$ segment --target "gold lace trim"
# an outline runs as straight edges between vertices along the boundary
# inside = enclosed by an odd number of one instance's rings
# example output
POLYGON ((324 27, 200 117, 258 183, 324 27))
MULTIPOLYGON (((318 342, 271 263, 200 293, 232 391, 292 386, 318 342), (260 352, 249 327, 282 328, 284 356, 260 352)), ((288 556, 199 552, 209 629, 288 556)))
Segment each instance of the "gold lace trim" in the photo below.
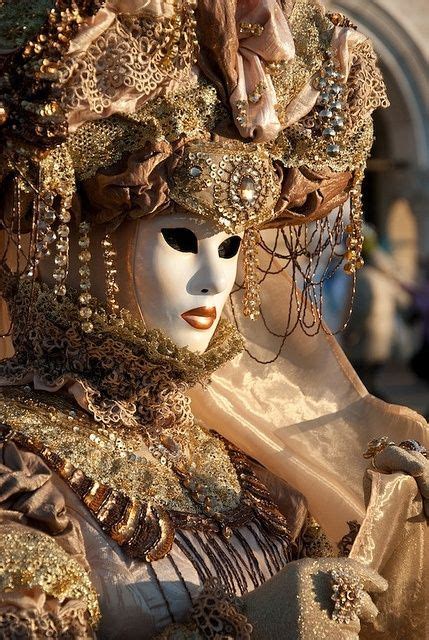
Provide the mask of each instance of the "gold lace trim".
POLYGON ((169 625, 161 634, 157 635, 155 640, 250 640, 253 629, 247 618, 240 610, 238 599, 228 595, 217 579, 213 578, 205 583, 203 590, 194 604, 191 616, 192 621, 185 624, 177 624, 169 625))
POLYGON ((87 640, 93 636, 89 628, 86 612, 83 607, 77 605, 63 607, 55 614, 50 612, 40 613, 36 610, 25 609, 9 606, 0 607, 0 637, 4 640, 38 640, 42 638, 55 638, 55 640, 87 640))
MULTIPOLYGON (((225 111, 217 97, 215 88, 202 81, 193 86, 189 82, 180 84, 170 95, 152 99, 141 109, 125 118, 116 114, 98 121, 84 123, 75 133, 70 135, 67 141, 52 151, 42 162, 46 174, 52 174, 55 179, 61 178, 63 173, 66 180, 70 180, 69 166, 73 166, 76 176, 80 180, 85 180, 94 175, 100 167, 106 167, 120 160, 124 154, 144 148, 147 143, 153 145, 162 141, 173 143, 185 135, 188 139, 203 139, 207 137, 207 132, 212 131, 224 115, 225 111)), ((73 192, 73 179, 69 186, 73 192)))
POLYGON ((11 313, 14 325, 13 337, 15 356, 0 363, 0 378, 10 384, 22 384, 37 374, 45 385, 60 387, 67 381, 77 381, 83 384, 91 410, 98 421, 112 425, 123 424, 134 429, 137 422, 152 423, 156 418, 165 425, 174 421, 179 426, 190 417, 189 402, 183 394, 187 388, 199 382, 204 383, 217 368, 234 357, 242 350, 243 342, 239 333, 231 324, 221 320, 207 350, 202 354, 196 354, 185 348, 179 348, 159 330, 147 330, 127 312, 123 312, 124 325, 110 322, 100 305, 94 318, 94 331, 88 334, 82 331, 78 308, 73 298, 67 297, 60 303, 51 289, 45 285, 22 282, 10 301, 11 313), (30 322, 28 317, 29 307, 32 314, 30 322))
POLYGON ((132 556, 151 561, 164 557, 172 547, 176 527, 220 532, 229 537, 232 531, 255 518, 279 536, 288 539, 286 522, 271 501, 265 488, 249 470, 245 456, 199 426, 193 417, 185 391, 192 384, 206 380, 215 369, 239 352, 242 343, 238 333, 229 324, 221 323, 205 354, 196 354, 176 346, 158 330, 146 331, 126 313, 124 325, 108 323, 101 307, 96 309, 92 333, 84 333, 81 329, 77 305, 69 296, 59 302, 47 286, 34 285, 30 324, 27 317, 31 283, 21 283, 11 302, 14 331, 15 356, 0 364, 0 377, 10 385, 32 381, 34 376, 57 389, 71 382, 79 382, 85 390, 89 409, 96 418, 95 422, 85 411, 77 411, 69 396, 4 386, 0 406, 1 433, 4 440, 10 438, 41 456, 79 496, 106 532, 132 556))
POLYGON ((24 532, 18 530, 0 534, 0 592, 14 589, 39 587, 47 594, 63 602, 68 599, 80 600, 84 602, 91 618, 91 623, 95 624, 100 617, 97 595, 91 584, 89 577, 82 567, 72 558, 51 538, 43 533, 34 531, 24 532))
POLYGON ((237 599, 227 595, 217 579, 213 578, 204 585, 203 591, 200 595, 193 608, 192 617, 203 638, 210 640, 216 640, 219 638, 232 638, 235 640, 250 640, 253 628, 244 614, 239 611, 237 599))
POLYGON ((374 110, 380 107, 387 108, 390 104, 387 96, 386 89, 381 72, 377 65, 377 57, 375 53, 371 42, 367 40, 358 45, 353 52, 353 61, 349 76, 347 85, 348 89, 346 100, 347 108, 347 124, 350 128, 351 132, 357 131, 374 110))
POLYGON ((110 27, 96 39, 84 53, 65 60, 59 83, 62 93, 62 106, 66 112, 73 110, 88 110, 100 116, 111 108, 116 101, 130 98, 141 99, 152 94, 164 84, 188 80, 192 64, 196 62, 196 47, 195 24, 191 2, 176 2, 176 16, 151 19, 123 14, 118 15, 110 27))

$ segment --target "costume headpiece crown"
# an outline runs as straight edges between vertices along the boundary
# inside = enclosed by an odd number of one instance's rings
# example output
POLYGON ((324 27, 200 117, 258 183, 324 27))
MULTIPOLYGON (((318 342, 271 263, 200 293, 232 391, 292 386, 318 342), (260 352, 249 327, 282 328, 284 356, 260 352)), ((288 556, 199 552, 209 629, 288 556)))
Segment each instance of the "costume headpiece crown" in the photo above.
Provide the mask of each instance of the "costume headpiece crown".
MULTIPOLYGON (((360 185, 372 138, 371 111, 387 104, 384 86, 370 42, 341 14, 327 14, 317 0, 265 0, 260 3, 182 0, 36 0, 31 11, 24 11, 22 0, 0 1, 0 201, 3 229, 18 247, 17 276, 34 277, 38 263, 56 244, 55 293, 65 296, 69 257, 69 226, 75 214, 80 223, 82 254, 82 317, 90 331, 89 225, 103 223, 107 234, 126 217, 134 218, 169 210, 174 202, 232 232, 245 229, 245 289, 252 292, 246 308, 249 316, 257 315, 259 274, 255 260, 260 228, 279 228, 273 248, 260 244, 274 258, 280 256, 300 274, 303 304, 314 309, 316 331, 320 325, 320 283, 317 274, 320 255, 327 249, 335 260, 343 235, 341 210, 332 224, 326 216, 350 197, 352 210, 347 231, 346 270, 353 274, 361 264, 360 251, 362 243, 360 185), (28 262, 23 259, 20 232, 30 233, 28 262), (299 229, 307 223, 316 225, 308 236, 299 229), (280 235, 284 246, 280 251, 276 243, 280 235)), ((115 312, 113 250, 109 237, 104 238, 108 292, 115 312)))

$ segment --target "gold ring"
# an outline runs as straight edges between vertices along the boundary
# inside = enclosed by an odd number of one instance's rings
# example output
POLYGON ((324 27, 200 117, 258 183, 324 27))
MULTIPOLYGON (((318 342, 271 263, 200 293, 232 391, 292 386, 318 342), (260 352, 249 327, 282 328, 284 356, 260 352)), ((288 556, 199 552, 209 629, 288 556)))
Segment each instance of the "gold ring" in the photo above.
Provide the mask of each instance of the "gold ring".
POLYGON ((363 454, 363 457, 367 459, 372 458, 378 453, 385 449, 388 446, 396 445, 394 442, 389 440, 388 436, 383 436, 374 439, 369 442, 366 450, 363 454))

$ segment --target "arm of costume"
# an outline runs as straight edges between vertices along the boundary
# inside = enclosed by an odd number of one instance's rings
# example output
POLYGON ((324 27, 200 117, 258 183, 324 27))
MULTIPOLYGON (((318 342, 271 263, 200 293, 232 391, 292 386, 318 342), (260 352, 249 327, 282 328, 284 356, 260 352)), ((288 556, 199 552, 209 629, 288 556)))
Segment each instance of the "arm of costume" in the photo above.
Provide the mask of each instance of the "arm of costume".
POLYGON ((66 513, 63 496, 55 486, 50 469, 34 454, 19 450, 13 442, 1 444, 0 453, 0 627, 2 637, 28 639, 50 636, 57 638, 76 638, 81 640, 94 637, 93 627, 98 617, 97 597, 89 579, 83 553, 83 544, 79 528, 66 513))
POLYGON ((271 579, 260 587, 240 598, 230 597, 214 578, 208 583, 194 604, 189 624, 171 624, 155 640, 202 640, 215 637, 239 640, 264 640, 278 636, 287 640, 358 640, 362 620, 373 622, 379 612, 368 593, 383 593, 388 585, 376 572, 359 562, 345 558, 327 558, 311 559, 307 558, 290 563, 271 579), (352 604, 348 610, 343 608, 343 594, 347 594, 346 599, 352 604), (332 590, 335 580, 339 586, 338 592, 332 590))

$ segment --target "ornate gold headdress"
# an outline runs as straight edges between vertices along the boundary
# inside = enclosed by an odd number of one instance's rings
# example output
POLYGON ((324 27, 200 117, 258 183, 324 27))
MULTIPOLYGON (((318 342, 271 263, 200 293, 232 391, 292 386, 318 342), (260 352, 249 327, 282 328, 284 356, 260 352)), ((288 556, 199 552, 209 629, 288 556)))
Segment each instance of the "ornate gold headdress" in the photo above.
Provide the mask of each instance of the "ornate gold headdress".
POLYGON ((212 219, 221 229, 231 233, 239 232, 250 227, 259 227, 274 217, 274 209, 280 193, 280 184, 268 151, 262 146, 235 141, 210 142, 196 141, 189 144, 179 165, 173 174, 170 192, 171 199, 199 216, 212 219))
POLYGON ((267 3, 268 10, 236 24, 220 0, 196 7, 194 0, 131 1, 115 0, 35 0, 31 8, 16 0, 3 0, 0 4, 0 164, 2 226, 7 240, 3 263, 14 246, 16 275, 34 279, 37 265, 55 247, 55 294, 65 296, 68 275, 70 223, 84 212, 79 222, 80 298, 83 329, 91 332, 90 253, 90 225, 105 224, 103 247, 106 271, 106 289, 111 313, 116 316, 119 310, 115 298, 115 254, 109 234, 125 217, 133 218, 171 209, 176 203, 232 232, 245 229, 244 256, 245 315, 256 317, 260 306, 258 285, 271 271, 261 272, 256 259, 257 247, 293 267, 295 283, 303 289, 299 304, 313 308, 316 331, 321 323, 319 258, 328 249, 333 260, 346 256, 346 270, 353 274, 361 265, 360 250, 362 245, 360 186, 372 139, 371 111, 388 103, 370 43, 342 15, 325 13, 317 0, 295 0, 289 13, 279 12, 276 0, 267 3), (346 252, 339 250, 344 228, 341 205, 348 197, 352 201, 346 252), (274 244, 270 247, 260 238, 260 229, 277 228, 274 244), (27 233, 29 250, 24 252, 21 234, 27 233), (339 213, 333 220, 327 214, 340 205, 339 213), (267 37, 271 46, 262 46, 267 37))

